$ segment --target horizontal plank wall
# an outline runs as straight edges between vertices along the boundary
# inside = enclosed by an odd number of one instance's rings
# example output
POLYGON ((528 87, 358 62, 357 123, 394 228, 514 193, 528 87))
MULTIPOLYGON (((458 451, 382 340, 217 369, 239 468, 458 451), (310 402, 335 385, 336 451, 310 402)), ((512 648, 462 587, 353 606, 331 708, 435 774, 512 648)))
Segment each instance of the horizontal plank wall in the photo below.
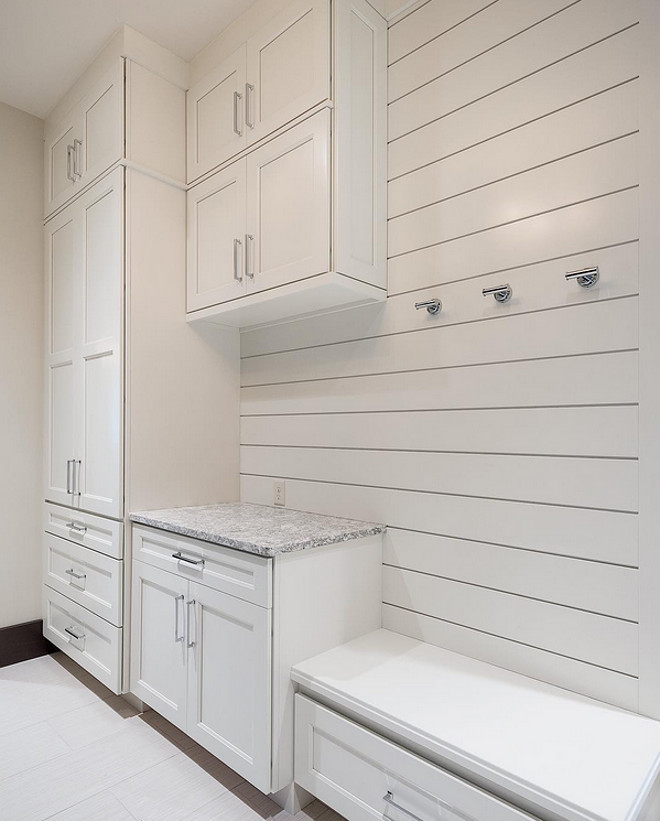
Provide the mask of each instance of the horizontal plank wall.
POLYGON ((639 21, 636 3, 602 0, 429 0, 393 21, 389 43, 389 300, 382 304, 242 333, 241 488, 243 500, 271 504, 273 479, 285 478, 288 507, 381 521, 389 525, 384 558, 384 626, 636 711, 639 707, 638 451, 639 21), (566 272, 598 264, 602 279, 590 290, 564 280, 566 272), (482 289, 508 283, 514 295, 506 305, 482 296, 482 289), (443 310, 436 318, 414 308, 415 301, 440 298, 443 310))

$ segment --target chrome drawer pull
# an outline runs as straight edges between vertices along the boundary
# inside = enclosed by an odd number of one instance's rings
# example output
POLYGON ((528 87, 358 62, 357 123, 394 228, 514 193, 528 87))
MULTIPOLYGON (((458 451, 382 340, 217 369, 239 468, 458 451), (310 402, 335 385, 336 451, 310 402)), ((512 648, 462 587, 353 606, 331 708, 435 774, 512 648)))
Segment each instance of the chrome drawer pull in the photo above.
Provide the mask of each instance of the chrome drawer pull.
POLYGON ((191 609, 192 607, 192 615, 195 616, 196 614, 195 608, 196 602, 193 598, 193 600, 187 602, 187 635, 186 644, 189 649, 194 647, 196 642, 195 639, 191 639, 191 609))
POLYGON ((394 797, 392 792, 388 791, 384 797, 383 795, 383 801, 394 809, 402 813, 415 821, 424 821, 423 819, 400 805, 394 801, 394 797))
POLYGON ((75 579, 80 580, 86 579, 86 574, 80 574, 75 572, 73 568, 65 570, 65 573, 75 579))
POLYGON ((65 632, 77 640, 81 640, 86 638, 84 633, 77 633, 73 627, 69 628, 70 627, 66 627, 65 632))
POLYGON ((199 569, 203 569, 205 564, 205 559, 195 559, 183 556, 180 551, 172 554, 172 558, 174 558, 178 561, 187 563, 195 566, 199 569))
POLYGON ((65 525, 69 530, 77 534, 84 535, 87 531, 87 526, 80 525, 74 522, 67 522, 65 525))
POLYGON ((442 309, 442 302, 438 299, 431 299, 429 300, 420 302, 416 302, 414 305, 415 309, 418 310, 425 308, 430 315, 434 316, 438 314, 442 309))

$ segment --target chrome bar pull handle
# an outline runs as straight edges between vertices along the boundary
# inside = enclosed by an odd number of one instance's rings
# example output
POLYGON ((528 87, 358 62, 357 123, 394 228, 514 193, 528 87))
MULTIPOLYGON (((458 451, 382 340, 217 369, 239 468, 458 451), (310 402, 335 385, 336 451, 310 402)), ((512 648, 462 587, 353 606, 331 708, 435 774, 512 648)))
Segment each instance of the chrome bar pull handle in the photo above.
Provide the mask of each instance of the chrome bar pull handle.
POLYGON ((67 460, 66 479, 66 493, 73 496, 72 481, 72 466, 75 460, 71 459, 67 460))
POLYGON ((254 279, 253 260, 253 250, 254 236, 250 234, 245 234, 245 271, 247 278, 254 279))
POLYGON ((67 160, 66 173, 67 179, 72 182, 76 181, 72 168, 74 167, 73 155, 74 151, 74 145, 67 145, 67 160))
POLYGON ((393 794, 390 790, 383 797, 383 801, 394 809, 403 814, 414 821, 423 821, 423 819, 402 806, 395 802, 393 794))
POLYGON ((242 247, 242 243, 240 239, 235 238, 233 242, 233 255, 234 275, 234 279, 238 282, 243 282, 243 276, 241 272, 241 267, 239 264, 239 258, 240 250, 242 247))
POLYGON ((191 611, 194 618, 195 612, 195 608, 196 602, 193 598, 193 600, 187 602, 187 634, 186 645, 189 649, 195 647, 195 639, 191 639, 191 611))
POLYGON ((598 265, 566 273, 565 278, 567 281, 576 280, 579 285, 584 288, 589 288, 594 286, 598 282, 600 275, 598 265))
POLYGON ((430 315, 434 316, 440 313, 442 309, 442 302, 438 299, 432 299, 427 301, 417 302, 414 305, 415 309, 418 310, 425 308, 430 315))
POLYGON ((238 92, 234 90, 233 99, 233 129, 234 133, 238 136, 242 136, 242 131, 239 125, 239 118, 238 111, 239 101, 242 100, 242 95, 238 92))
POLYGON ((81 166, 79 149, 83 148, 82 147, 82 141, 76 138, 73 145, 73 176, 75 177, 82 178, 82 172, 79 166, 81 166))
POLYGON ((190 564, 195 566, 199 569, 203 569, 205 564, 205 559, 196 559, 187 557, 182 555, 183 554, 179 551, 172 554, 172 558, 176 559, 178 562, 182 562, 190 564))
POLYGON ((87 531, 87 527, 83 525, 79 525, 78 523, 72 521, 65 524, 65 525, 69 530, 78 535, 85 535, 87 531))
POLYGON ((508 302, 511 298, 513 293, 512 287, 507 283, 502 285, 489 288, 484 288, 482 291, 483 296, 487 296, 492 295, 497 302, 501 304, 508 302))
POLYGON ((255 89, 254 85, 246 82, 245 89, 245 121, 248 128, 254 129, 254 122, 251 115, 252 99, 252 93, 255 89))
POLYGON ((73 568, 65 570, 65 574, 66 574, 72 577, 73 579, 80 580, 86 579, 86 574, 80 574, 75 572, 73 568))
POLYGON ((81 496, 80 485, 81 460, 72 460, 73 464, 72 479, 72 495, 81 496))
POLYGON ((176 596, 174 601, 175 603, 175 643, 183 642, 185 638, 184 631, 183 628, 180 636, 179 634, 179 626, 180 620, 179 609, 179 603, 184 601, 185 595, 181 594, 176 596))
POLYGON ((81 640, 85 638, 85 634, 76 632, 73 626, 64 628, 65 632, 75 639, 77 640, 81 640))

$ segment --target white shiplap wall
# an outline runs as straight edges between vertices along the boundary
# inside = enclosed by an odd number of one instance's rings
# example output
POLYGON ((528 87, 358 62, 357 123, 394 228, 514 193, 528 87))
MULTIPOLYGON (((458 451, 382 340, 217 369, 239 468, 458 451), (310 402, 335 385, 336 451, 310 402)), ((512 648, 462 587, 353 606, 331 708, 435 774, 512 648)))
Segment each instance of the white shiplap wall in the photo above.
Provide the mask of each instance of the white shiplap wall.
POLYGON ((242 499, 271 504, 273 477, 284 477, 289 507, 387 522, 390 528, 384 558, 384 626, 636 710, 638 705, 638 477, 637 473, 638 329, 638 21, 636 3, 617 0, 429 0, 391 26, 389 49, 389 217, 390 297, 388 303, 247 332, 242 335, 242 499), (599 264, 602 281, 590 291, 564 280, 565 271, 599 264), (515 297, 505 306, 481 296, 482 287, 511 283, 515 297), (445 306, 437 319, 413 309, 414 301, 438 296, 445 306))

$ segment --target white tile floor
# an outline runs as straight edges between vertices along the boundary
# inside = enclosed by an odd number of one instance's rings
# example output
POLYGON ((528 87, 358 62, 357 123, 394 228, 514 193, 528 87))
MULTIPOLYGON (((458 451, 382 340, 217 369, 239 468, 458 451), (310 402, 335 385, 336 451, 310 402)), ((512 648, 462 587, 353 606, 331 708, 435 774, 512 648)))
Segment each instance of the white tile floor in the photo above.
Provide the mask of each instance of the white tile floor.
MULTIPOLYGON (((114 695, 64 655, 59 653, 0 669, 0 818, 4 821, 222 821, 291 821, 292 817, 154 712, 139 714, 122 699, 114 695)), ((295 821, 342 821, 341 817, 317 801, 295 816, 295 821)))

